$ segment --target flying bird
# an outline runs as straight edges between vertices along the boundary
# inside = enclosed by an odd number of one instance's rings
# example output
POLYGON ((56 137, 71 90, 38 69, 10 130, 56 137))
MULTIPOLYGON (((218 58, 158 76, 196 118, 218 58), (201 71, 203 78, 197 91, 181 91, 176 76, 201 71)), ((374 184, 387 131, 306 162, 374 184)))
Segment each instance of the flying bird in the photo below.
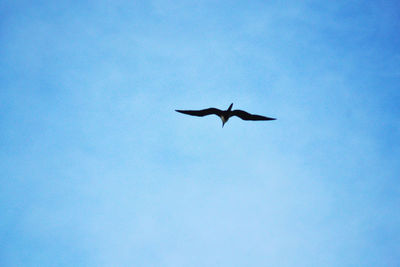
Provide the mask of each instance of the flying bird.
POLYGON ((266 117, 264 116, 251 114, 245 111, 241 110, 232 110, 233 103, 232 103, 227 110, 222 110, 215 108, 209 108, 201 110, 174 110, 176 111, 184 114, 201 117, 214 114, 220 117, 222 121, 222 128, 229 119, 230 117, 235 116, 239 117, 243 120, 250 120, 254 121, 269 120, 277 120, 274 118, 266 117))

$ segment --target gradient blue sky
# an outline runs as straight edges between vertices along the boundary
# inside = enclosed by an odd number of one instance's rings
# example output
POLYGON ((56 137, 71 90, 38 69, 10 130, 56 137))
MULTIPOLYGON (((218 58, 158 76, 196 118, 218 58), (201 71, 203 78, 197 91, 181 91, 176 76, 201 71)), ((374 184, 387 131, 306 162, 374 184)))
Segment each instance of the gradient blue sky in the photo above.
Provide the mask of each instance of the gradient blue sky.
POLYGON ((0 266, 400 266, 400 3, 395 1, 116 1, 0 1, 0 266), (245 122, 233 117, 222 130, 220 119, 214 116, 197 118, 176 113, 173 109, 227 108, 232 101, 236 108, 278 118, 272 122, 245 122))

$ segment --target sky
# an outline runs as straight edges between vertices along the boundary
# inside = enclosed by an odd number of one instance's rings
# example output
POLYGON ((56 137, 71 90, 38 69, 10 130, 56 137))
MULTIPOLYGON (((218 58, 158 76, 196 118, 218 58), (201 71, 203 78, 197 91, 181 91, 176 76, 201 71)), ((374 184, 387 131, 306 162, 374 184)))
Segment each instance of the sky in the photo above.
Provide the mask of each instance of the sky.
POLYGON ((0 6, 0 266, 400 266, 400 3, 392 0, 326 1, 317 0, 297 1, 175 1, 161 0, 139 1, 4 1, 0 6), (232 103, 234 108, 276 118, 274 122, 249 122, 232 117, 223 129, 221 120, 215 116, 200 118, 176 113, 175 109, 227 108, 232 103))

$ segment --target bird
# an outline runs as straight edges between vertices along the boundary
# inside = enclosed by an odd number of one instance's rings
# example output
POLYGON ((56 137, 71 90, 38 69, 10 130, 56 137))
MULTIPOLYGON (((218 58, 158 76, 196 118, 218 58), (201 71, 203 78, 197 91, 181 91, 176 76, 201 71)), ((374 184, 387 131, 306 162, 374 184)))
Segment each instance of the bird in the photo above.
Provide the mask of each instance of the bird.
POLYGON ((276 120, 276 118, 267 117, 259 115, 251 114, 245 111, 241 110, 232 110, 233 103, 232 103, 227 110, 221 110, 213 107, 205 109, 199 110, 174 110, 177 112, 193 116, 197 116, 201 117, 214 114, 220 117, 222 121, 222 126, 223 128, 225 124, 229 119, 230 117, 235 116, 239 117, 243 120, 262 121, 272 120, 276 120))

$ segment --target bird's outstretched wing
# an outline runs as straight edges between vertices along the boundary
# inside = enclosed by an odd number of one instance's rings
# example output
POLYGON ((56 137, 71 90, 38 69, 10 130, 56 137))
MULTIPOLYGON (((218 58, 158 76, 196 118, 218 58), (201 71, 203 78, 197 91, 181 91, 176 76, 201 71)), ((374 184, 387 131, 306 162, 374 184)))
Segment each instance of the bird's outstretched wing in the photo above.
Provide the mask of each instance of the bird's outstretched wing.
POLYGON ((207 108, 209 109, 197 110, 175 110, 178 112, 189 115, 196 116, 200 116, 200 117, 213 114, 220 116, 222 113, 222 111, 218 109, 214 108, 207 108))
POLYGON ((254 115, 246 112, 242 110, 233 110, 231 114, 233 115, 231 116, 236 116, 242 119, 243 120, 251 120, 255 121, 262 120, 277 120, 274 118, 272 118, 259 115, 254 115))

